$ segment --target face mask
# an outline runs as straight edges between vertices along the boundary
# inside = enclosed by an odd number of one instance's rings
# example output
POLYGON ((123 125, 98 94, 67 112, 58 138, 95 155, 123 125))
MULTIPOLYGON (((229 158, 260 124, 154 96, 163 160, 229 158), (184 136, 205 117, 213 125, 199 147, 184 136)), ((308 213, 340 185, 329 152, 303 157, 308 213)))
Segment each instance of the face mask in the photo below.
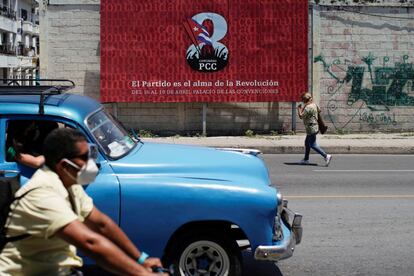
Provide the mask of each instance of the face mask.
MULTIPOLYGON (((97 175, 99 170, 95 162, 92 158, 89 158, 85 165, 81 168, 77 165, 69 160, 65 158, 63 160, 75 168, 79 170, 77 174, 76 180, 77 184, 86 185, 94 181, 97 175)), ((73 178, 74 179, 73 175, 68 174, 73 178)))

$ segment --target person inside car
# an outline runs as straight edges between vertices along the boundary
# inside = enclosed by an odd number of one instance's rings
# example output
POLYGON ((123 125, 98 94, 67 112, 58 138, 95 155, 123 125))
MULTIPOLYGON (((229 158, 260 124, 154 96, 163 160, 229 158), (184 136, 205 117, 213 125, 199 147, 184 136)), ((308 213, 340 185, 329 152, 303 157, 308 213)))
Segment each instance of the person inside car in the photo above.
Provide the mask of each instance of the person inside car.
POLYGON ((37 124, 33 121, 16 120, 9 122, 6 146, 7 147, 6 160, 10 162, 17 162, 24 165, 35 169, 39 168, 43 165, 45 161, 44 156, 39 152, 42 150, 36 147, 36 140, 39 139, 40 132, 37 124))

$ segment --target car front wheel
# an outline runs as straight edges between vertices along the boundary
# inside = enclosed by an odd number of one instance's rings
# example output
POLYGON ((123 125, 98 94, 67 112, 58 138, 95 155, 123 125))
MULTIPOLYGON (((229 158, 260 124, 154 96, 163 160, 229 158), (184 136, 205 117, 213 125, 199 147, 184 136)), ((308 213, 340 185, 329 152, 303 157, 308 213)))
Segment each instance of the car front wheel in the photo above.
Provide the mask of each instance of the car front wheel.
POLYGON ((190 236, 184 236, 177 240, 176 247, 172 248, 173 254, 172 262, 175 267, 175 275, 184 276, 196 276, 200 275, 219 276, 237 276, 241 275, 241 263, 238 251, 237 243, 226 238, 220 235, 206 234, 200 233, 198 234, 194 233, 190 236))

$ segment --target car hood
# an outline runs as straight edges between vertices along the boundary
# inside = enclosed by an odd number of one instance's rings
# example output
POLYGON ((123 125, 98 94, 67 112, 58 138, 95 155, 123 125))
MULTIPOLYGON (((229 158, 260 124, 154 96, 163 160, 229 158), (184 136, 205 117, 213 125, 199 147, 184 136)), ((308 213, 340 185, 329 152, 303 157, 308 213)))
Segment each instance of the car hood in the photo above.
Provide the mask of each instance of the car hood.
POLYGON ((118 178, 128 177, 127 178, 135 177, 140 178, 147 176, 153 178, 159 177, 163 179, 171 179, 172 182, 177 182, 177 179, 211 180, 214 182, 220 181, 221 185, 232 185, 252 187, 252 185, 257 186, 270 186, 269 174, 266 167, 262 159, 252 154, 224 150, 204 147, 154 143, 146 142, 142 146, 138 147, 122 158, 118 160, 109 162, 118 178))

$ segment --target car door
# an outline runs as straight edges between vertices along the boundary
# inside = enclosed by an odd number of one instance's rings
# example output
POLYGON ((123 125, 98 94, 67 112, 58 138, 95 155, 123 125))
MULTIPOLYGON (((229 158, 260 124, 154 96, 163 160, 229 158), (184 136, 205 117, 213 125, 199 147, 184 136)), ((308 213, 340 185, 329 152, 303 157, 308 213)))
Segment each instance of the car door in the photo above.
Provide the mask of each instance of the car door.
POLYGON ((6 119, 4 118, 0 118, 0 148, 1 146, 0 153, 0 170, 18 170, 16 162, 7 162, 6 159, 6 119))

